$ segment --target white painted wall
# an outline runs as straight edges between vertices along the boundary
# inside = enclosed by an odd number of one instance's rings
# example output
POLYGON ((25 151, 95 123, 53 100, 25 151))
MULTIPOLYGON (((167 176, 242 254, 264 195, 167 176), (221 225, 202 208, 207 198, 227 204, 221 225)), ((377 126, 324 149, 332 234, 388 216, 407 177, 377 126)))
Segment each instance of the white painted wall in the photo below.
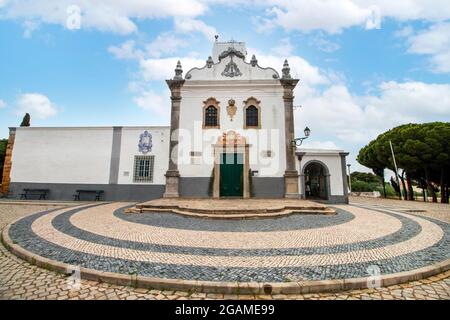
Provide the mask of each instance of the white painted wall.
POLYGON ((138 147, 140 134, 142 134, 146 129, 152 136, 153 146, 151 151, 147 155, 155 155, 154 172, 154 176, 153 183, 135 183, 138 184, 165 184, 165 174, 168 168, 168 160, 170 132, 170 127, 123 127, 122 132, 121 148, 118 181, 119 184, 133 184, 134 157, 141 154, 138 147))
MULTIPOLYGON (((85 184, 109 184, 111 157, 113 137, 113 127, 55 128, 43 128, 31 127, 29 128, 17 128, 13 152, 11 178, 12 182, 45 183, 85 184)), ((144 184, 165 184, 165 174, 168 167, 169 137, 170 133, 169 127, 122 127, 118 181, 119 184, 133 184, 134 155, 140 155, 138 146, 140 134, 147 130, 153 135, 153 149, 148 155, 155 155, 154 178, 153 183, 144 184)))
POLYGON ((250 168, 259 172, 260 177, 283 177, 286 164, 284 146, 285 129, 283 91, 279 81, 274 80, 254 81, 236 81, 225 84, 218 82, 201 82, 187 81, 182 89, 182 95, 180 119, 179 168, 181 176, 189 177, 210 177, 212 172, 214 162, 212 145, 227 131, 233 130, 245 137, 250 145, 250 168), (244 101, 252 96, 261 101, 261 129, 244 129, 244 101), (211 97, 216 98, 220 103, 220 129, 203 129, 203 115, 204 101, 211 97), (227 112, 227 106, 230 99, 236 100, 237 111, 232 121, 227 112), (193 159, 189 156, 191 151, 202 152, 202 158, 193 159), (261 153, 270 149, 273 153, 273 158, 262 157, 261 153))
POLYGON ((11 178, 12 182, 49 183, 71 183, 104 184, 109 183, 110 161, 112 142, 112 127, 106 128, 17 128, 13 152, 11 178))
MULTIPOLYGON (((342 174, 342 166, 340 153, 345 152, 341 150, 315 150, 311 149, 309 150, 301 149, 301 152, 306 152, 301 161, 296 161, 297 165, 297 169, 301 175, 304 172, 305 166, 310 161, 314 160, 319 161, 325 164, 328 169, 330 174, 330 178, 331 196, 344 196, 343 183, 345 178, 342 174)), ((301 179, 299 179, 299 189, 301 194, 304 194, 304 187, 301 182, 301 179)))

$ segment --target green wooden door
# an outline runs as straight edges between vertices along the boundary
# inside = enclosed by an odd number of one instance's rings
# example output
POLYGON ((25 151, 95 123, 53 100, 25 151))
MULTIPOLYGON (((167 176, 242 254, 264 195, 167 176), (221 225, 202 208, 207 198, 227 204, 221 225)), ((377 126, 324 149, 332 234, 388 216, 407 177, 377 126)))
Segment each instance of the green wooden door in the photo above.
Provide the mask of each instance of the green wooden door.
POLYGON ((243 197, 243 155, 235 153, 223 153, 222 156, 222 160, 220 170, 220 195, 223 197, 243 197))

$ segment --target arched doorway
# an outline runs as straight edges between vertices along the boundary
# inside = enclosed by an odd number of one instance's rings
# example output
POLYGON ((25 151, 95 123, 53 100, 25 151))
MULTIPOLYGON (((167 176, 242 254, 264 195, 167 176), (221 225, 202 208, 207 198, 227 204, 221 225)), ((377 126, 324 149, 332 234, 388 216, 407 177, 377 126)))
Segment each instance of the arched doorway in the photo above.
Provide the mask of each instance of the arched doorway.
POLYGON ((317 200, 329 200, 329 192, 330 188, 329 181, 329 173, 327 167, 323 164, 319 162, 314 161, 305 165, 303 175, 304 173, 304 190, 306 199, 317 200))

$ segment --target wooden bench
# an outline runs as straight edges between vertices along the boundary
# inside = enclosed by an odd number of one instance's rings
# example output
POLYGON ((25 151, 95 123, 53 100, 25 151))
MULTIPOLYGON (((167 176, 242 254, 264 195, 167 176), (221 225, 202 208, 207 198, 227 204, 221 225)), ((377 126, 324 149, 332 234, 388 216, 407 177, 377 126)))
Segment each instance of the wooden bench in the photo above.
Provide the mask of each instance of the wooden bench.
POLYGON ((29 199, 27 198, 31 195, 35 195, 35 196, 39 195, 39 200, 46 200, 47 194, 51 192, 50 191, 49 189, 32 189, 26 188, 28 189, 23 189, 23 191, 21 194, 21 199, 29 199))
POLYGON ((95 195, 95 201, 100 201, 100 199, 101 195, 105 192, 102 190, 76 190, 76 194, 74 194, 74 201, 80 201, 81 199, 81 195, 84 194, 90 194, 95 195))

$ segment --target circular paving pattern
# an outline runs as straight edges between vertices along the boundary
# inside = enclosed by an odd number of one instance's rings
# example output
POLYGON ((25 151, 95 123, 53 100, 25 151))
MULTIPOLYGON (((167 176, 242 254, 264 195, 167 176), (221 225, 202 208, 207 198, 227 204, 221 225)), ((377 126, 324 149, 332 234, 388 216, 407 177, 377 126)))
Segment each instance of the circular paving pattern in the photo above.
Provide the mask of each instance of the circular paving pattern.
POLYGON ((167 279, 231 282, 274 282, 285 283, 312 280, 331 280, 369 277, 374 265, 384 275, 414 270, 442 262, 450 259, 450 224, 437 220, 389 210, 378 210, 348 205, 336 207, 337 215, 297 215, 276 219, 232 221, 192 218, 166 213, 124 214, 130 203, 111 203, 52 210, 30 215, 11 224, 7 230, 11 242, 33 254, 63 263, 100 271, 167 279))

